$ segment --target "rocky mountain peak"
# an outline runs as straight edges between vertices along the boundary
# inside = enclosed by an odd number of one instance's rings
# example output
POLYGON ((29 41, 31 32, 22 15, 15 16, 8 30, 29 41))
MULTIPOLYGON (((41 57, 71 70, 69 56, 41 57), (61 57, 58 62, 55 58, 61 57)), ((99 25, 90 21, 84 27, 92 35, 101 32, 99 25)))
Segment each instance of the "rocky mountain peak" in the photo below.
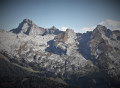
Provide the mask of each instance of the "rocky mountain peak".
POLYGON ((107 30, 107 28, 105 26, 101 25, 97 25, 95 29, 94 30, 94 31, 99 32, 107 30))
POLYGON ((67 44, 71 44, 75 42, 76 35, 74 31, 71 29, 66 29, 66 31, 64 32, 62 32, 55 36, 54 41, 55 39, 55 46, 56 46, 60 43, 62 42, 67 44))
POLYGON ((93 34, 94 35, 98 36, 99 35, 104 35, 108 37, 112 36, 112 31, 111 30, 106 28, 105 26, 101 25, 96 25, 98 26, 94 29, 93 34))
POLYGON ((55 34, 56 35, 60 33, 60 30, 54 26, 53 26, 47 30, 46 34, 55 34))
POLYGON ((25 19, 19 24, 18 29, 23 29, 21 31, 28 28, 29 27, 36 26, 32 20, 28 19, 25 19))
POLYGON ((54 26, 50 27, 52 28, 47 29, 37 26, 32 20, 28 19, 24 19, 19 25, 16 29, 9 30, 12 32, 18 34, 19 33, 23 33, 23 34, 36 36, 37 35, 43 35, 41 36, 48 34, 55 34, 56 35, 60 33, 61 31, 57 28, 54 26))
POLYGON ((66 43, 70 43, 71 44, 75 42, 76 36, 76 32, 75 34, 74 30, 70 29, 66 29, 64 39, 65 42, 66 40, 66 43))
POLYGON ((22 23, 24 24, 25 23, 33 24, 33 21, 29 19, 24 19, 22 23))
POLYGON ((20 33, 29 34, 29 32, 32 26, 37 26, 33 23, 34 22, 29 19, 24 19, 19 25, 16 29, 9 30, 12 31, 12 32, 17 34, 20 33))
POLYGON ((69 36, 68 37, 72 35, 70 34, 75 34, 74 30, 70 29, 66 29, 65 34, 69 36))
POLYGON ((49 29, 54 30, 56 30, 59 29, 54 26, 53 26, 49 29))
POLYGON ((107 29, 105 26, 101 25, 97 25, 96 29, 100 30, 107 29))
POLYGON ((28 19, 24 19, 19 25, 16 29, 9 30, 12 31, 14 33, 19 34, 17 33, 22 33, 28 35, 35 35, 33 36, 38 35, 42 35, 47 31, 43 28, 39 27, 35 24, 34 23, 32 20, 28 19))

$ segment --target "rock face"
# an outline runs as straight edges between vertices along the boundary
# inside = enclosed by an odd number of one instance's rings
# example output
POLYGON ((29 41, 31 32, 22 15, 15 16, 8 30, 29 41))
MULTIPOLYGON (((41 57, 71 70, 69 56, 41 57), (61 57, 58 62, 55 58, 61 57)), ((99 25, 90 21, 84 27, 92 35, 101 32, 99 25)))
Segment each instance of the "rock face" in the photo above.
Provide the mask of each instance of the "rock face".
POLYGON ((41 28, 34 24, 31 20, 27 19, 23 20, 18 27, 18 28, 14 29, 9 32, 5 31, 0 31, 0 52, 4 55, 6 55, 14 60, 16 58, 19 62, 24 63, 26 63, 26 65, 34 70, 41 71, 41 69, 45 71, 45 72, 52 73, 52 75, 56 75, 62 77, 66 77, 66 78, 75 76, 76 77, 81 77, 91 73, 98 72, 103 72, 111 77, 115 77, 119 79, 120 73, 120 31, 112 31, 104 26, 100 25, 96 25, 98 26, 91 32, 83 33, 84 34, 79 33, 75 33, 72 29, 68 29, 64 32, 65 31, 61 31, 55 27, 54 26, 48 29, 41 28))
POLYGON ((104 70, 106 70, 108 74, 110 74, 112 76, 116 76, 120 74, 119 71, 120 73, 120 68, 119 70, 118 65, 120 62, 120 53, 119 55, 120 51, 119 52, 120 48, 120 45, 119 47, 120 41, 117 40, 117 37, 115 33, 105 27, 101 25, 98 25, 92 33, 91 38, 90 42, 89 40, 91 51, 91 55, 92 55, 95 57, 93 58, 97 60, 97 64, 101 67, 99 68, 104 68, 104 70))

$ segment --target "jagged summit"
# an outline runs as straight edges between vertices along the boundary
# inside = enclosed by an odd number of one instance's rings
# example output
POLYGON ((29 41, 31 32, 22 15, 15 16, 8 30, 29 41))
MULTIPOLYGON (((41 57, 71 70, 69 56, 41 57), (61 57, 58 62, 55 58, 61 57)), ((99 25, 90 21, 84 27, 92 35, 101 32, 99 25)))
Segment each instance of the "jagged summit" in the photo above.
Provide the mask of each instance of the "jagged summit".
POLYGON ((33 21, 29 19, 25 18, 27 19, 23 19, 23 23, 33 23, 33 21))
POLYGON ((53 26, 47 30, 46 34, 55 34, 56 35, 60 33, 61 31, 57 28, 54 26, 53 26))
POLYGON ((62 32, 55 37, 55 39, 57 43, 59 42, 63 42, 66 43, 64 42, 68 43, 75 42, 73 41, 76 37, 76 36, 75 32, 71 29, 66 29, 66 31, 64 32, 62 32))
POLYGON ((96 29, 108 29, 104 26, 99 24, 100 25, 97 25, 96 29))
POLYGON ((56 30, 59 29, 54 26, 53 26, 49 29, 52 30, 56 30))
POLYGON ((39 27, 35 24, 34 23, 34 22, 29 19, 24 19, 19 25, 16 29, 10 30, 11 31, 14 33, 19 34, 17 33, 21 33, 29 35, 35 35, 33 36, 38 35, 43 35, 44 34, 46 30, 43 28, 39 27))
POLYGON ((93 32, 94 30, 100 32, 104 31, 104 32, 110 29, 106 29, 108 28, 102 25, 97 25, 95 29, 94 28, 93 32))
MULTIPOLYGON (((57 28, 54 26, 53 26, 50 28, 46 29, 38 26, 31 20, 26 18, 27 19, 23 19, 23 20, 16 29, 9 30, 12 32, 18 34, 19 33, 23 33, 29 35, 35 35, 33 36, 37 35, 40 35, 53 34, 57 35, 58 34, 62 32, 63 31, 61 31, 57 28)), ((97 25, 97 26, 94 30, 94 31, 98 31, 99 32, 108 30, 105 26, 101 25, 97 25)), ((74 30, 70 29, 66 29, 66 31, 64 32, 73 31, 74 33, 74 30)))
POLYGON ((35 25, 33 21, 29 19, 25 18, 27 19, 23 19, 23 21, 18 25, 22 24, 21 25, 26 23, 30 25, 34 24, 35 25))
POLYGON ((24 19, 19 25, 16 29, 9 30, 12 32, 18 34, 18 33, 22 33, 28 35, 34 35, 32 36, 40 35, 53 34, 59 34, 60 30, 54 26, 50 27, 52 28, 47 29, 37 26, 32 20, 28 19, 24 19))
POLYGON ((27 34, 29 33, 27 33, 28 31, 28 27, 29 29, 32 25, 36 25, 29 19, 23 19, 23 20, 16 29, 9 30, 12 31, 14 33, 19 34, 17 33, 23 32, 27 34))
POLYGON ((106 29, 108 28, 102 25, 97 25, 97 26, 93 31, 93 35, 97 35, 96 36, 100 35, 104 35, 108 37, 112 36, 112 31, 110 29, 106 29))

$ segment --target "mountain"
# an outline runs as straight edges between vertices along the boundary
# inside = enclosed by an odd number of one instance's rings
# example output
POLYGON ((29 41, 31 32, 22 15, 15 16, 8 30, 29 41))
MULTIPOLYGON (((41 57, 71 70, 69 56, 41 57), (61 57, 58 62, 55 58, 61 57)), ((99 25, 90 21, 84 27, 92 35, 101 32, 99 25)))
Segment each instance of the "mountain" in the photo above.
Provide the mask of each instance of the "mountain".
POLYGON ((32 22, 32 21, 28 19, 24 19, 23 22, 20 23, 18 27, 18 28, 11 30, 11 32, 18 34, 19 33, 23 33, 29 35, 35 35, 33 36, 38 35, 43 35, 45 33, 45 29, 40 27, 39 27, 32 22))
MULTIPOLYGON (((57 87, 59 84, 63 86, 60 88, 66 88, 64 87, 73 88, 101 88, 99 87, 106 88, 119 88, 120 84, 120 45, 120 30, 112 31, 104 26, 100 25, 96 25, 98 26, 92 31, 84 33, 75 33, 73 29, 68 29, 65 31, 61 31, 53 25, 52 27, 47 29, 40 27, 39 27, 30 20, 28 19, 24 19, 19 25, 16 29, 13 29, 8 32, 9 31, 0 31, 0 52, 2 56, 6 57, 9 62, 11 68, 8 67, 4 68, 2 63, 4 63, 8 64, 8 62, 0 62, 2 71, 1 75, 3 75, 5 70, 4 69, 8 70, 7 74, 11 73, 10 74, 11 78, 14 70, 15 74, 18 70, 12 68, 16 68, 21 69, 22 72, 18 72, 21 74, 27 71, 29 69, 34 72, 32 72, 33 76, 37 76, 37 80, 40 77, 45 77, 45 79, 49 79, 48 78, 52 79, 57 80, 58 84, 57 87), (17 65, 17 67, 15 66, 13 64, 17 65), (23 67, 21 68, 23 69, 19 68, 18 67, 23 67)), ((31 72, 26 72, 30 75, 28 76, 31 77, 31 72)), ((17 80, 16 77, 15 80, 17 80)), ((1 60, 3 59, 2 57, 1 60)))
POLYGON ((34 23, 34 22, 28 19, 24 19, 19 25, 18 28, 10 30, 12 32, 17 34, 20 33, 24 33, 25 34, 34 36, 39 35, 44 35, 49 33, 50 35, 50 33, 54 34, 58 34, 60 32, 59 29, 58 29, 54 26, 52 26, 49 30, 41 27, 39 27, 35 24, 34 23))
POLYGON ((119 47, 120 41, 117 40, 117 38, 116 34, 109 29, 106 28, 106 27, 99 25, 98 25, 94 31, 93 31, 90 42, 89 41, 91 50, 91 55, 93 55, 96 60, 97 60, 98 64, 101 68, 101 69, 105 68, 103 69, 106 70, 108 74, 112 75, 110 76, 116 76, 114 75, 118 76, 120 71, 119 67, 118 69, 119 65, 120 59, 119 61, 120 54, 119 56, 120 51, 119 53, 120 45, 119 47))

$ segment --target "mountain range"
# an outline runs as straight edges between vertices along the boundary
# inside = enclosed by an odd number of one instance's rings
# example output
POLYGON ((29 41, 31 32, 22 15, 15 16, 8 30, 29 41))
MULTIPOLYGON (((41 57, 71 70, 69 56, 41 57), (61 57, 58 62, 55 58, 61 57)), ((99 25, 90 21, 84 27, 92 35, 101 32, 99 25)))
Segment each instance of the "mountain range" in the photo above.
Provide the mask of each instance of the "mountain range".
POLYGON ((18 27, 9 31, 1 30, 0 31, 0 87, 3 88, 15 88, 13 87, 20 88, 119 88, 120 84, 120 31, 118 30, 111 31, 111 30, 106 28, 106 27, 101 25, 97 25, 95 29, 93 31, 89 31, 85 33, 75 33, 74 30, 70 29, 66 29, 66 31, 62 31, 57 28, 54 25, 50 28, 43 28, 38 26, 32 21, 28 19, 24 19, 19 25, 18 27))

